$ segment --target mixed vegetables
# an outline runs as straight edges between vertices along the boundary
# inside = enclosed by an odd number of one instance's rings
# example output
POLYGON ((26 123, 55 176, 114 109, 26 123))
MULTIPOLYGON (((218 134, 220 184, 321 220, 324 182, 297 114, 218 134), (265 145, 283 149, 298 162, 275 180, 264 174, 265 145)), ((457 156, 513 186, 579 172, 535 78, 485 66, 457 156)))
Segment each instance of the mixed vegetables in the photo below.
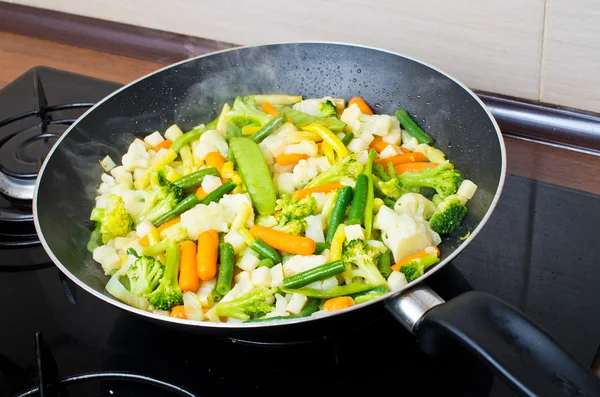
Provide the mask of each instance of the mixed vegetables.
POLYGON ((185 133, 176 125, 133 141, 118 167, 108 155, 100 163, 104 170, 91 218, 95 225, 87 247, 109 277, 106 290, 116 298, 132 306, 173 317, 198 321, 229 322, 261 321, 322 315, 363 303, 416 280, 441 259, 439 246, 442 236, 458 231, 467 213, 466 203, 474 194, 478 186, 464 178, 440 150, 432 146, 433 140, 402 108, 393 115, 374 114, 362 98, 342 99, 329 97, 304 99, 299 96, 273 94, 237 97, 231 106, 225 104, 217 119, 185 133))

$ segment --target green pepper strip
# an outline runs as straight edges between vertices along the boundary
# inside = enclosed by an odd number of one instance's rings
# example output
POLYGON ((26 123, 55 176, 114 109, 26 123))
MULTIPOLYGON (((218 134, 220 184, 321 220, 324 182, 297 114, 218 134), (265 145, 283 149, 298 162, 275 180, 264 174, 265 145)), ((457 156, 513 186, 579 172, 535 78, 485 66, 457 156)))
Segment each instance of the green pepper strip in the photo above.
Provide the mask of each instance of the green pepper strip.
POLYGON ((284 288, 300 288, 313 282, 323 280, 341 273, 346 270, 342 260, 337 260, 305 271, 286 278, 283 281, 284 288))
POLYGON ((366 203, 367 205, 368 185, 369 178, 366 174, 362 174, 358 176, 353 197, 347 223, 349 225, 358 224, 362 224, 365 213, 366 203))
POLYGON ((280 114, 270 121, 258 131, 250 137, 254 142, 259 143, 285 123, 287 119, 282 115, 284 114, 280 114))
POLYGON ((234 251, 232 245, 226 242, 220 244, 219 249, 219 254, 220 262, 218 275, 215 290, 219 295, 224 296, 230 291, 233 276, 234 266, 234 251))
POLYGON ((217 169, 213 167, 209 167, 196 171, 192 172, 181 177, 172 182, 172 184, 181 188, 185 189, 197 186, 201 184, 205 176, 210 175, 215 176, 219 176, 217 169))
POLYGON ((344 186, 341 190, 339 194, 331 214, 327 232, 326 241, 327 243, 331 244, 335 233, 339 225, 343 222, 345 215, 346 209, 351 201, 352 195, 352 188, 349 186, 344 186))
POLYGON ((281 263, 281 257, 279 253, 273 248, 257 237, 254 242, 250 248, 257 253, 265 258, 271 259, 275 263, 281 263))
POLYGON ((420 144, 429 144, 433 142, 433 139, 419 127, 417 123, 413 120, 407 111, 403 109, 401 109, 397 111, 396 110, 395 115, 406 132, 413 137, 417 139, 420 144))

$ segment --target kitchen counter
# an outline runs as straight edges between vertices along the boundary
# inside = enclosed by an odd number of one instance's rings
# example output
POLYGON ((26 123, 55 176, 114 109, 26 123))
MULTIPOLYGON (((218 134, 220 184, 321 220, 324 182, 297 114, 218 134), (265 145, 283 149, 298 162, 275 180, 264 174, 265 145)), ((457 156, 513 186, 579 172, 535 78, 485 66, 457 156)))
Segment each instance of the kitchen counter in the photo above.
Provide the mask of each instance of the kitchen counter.
MULTIPOLYGON (((5 32, 0 32, 0 89, 32 67, 42 65, 125 84, 167 65, 169 63, 153 62, 114 54, 5 32)), ((507 137, 505 141, 507 149, 508 163, 508 173, 531 179, 535 179, 545 182, 596 194, 600 194, 600 157, 523 140, 507 137)))

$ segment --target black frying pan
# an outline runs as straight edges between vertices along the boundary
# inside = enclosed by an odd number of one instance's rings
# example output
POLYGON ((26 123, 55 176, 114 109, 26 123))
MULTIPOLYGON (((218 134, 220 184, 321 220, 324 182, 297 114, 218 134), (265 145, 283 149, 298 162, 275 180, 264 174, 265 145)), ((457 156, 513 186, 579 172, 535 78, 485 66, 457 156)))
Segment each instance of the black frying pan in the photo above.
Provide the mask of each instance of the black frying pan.
POLYGON ((502 190, 506 167, 504 144, 497 124, 479 99, 462 84, 439 70, 407 57, 376 49, 352 45, 325 43, 290 43, 232 49, 180 62, 136 81, 110 95, 84 114, 59 140, 44 162, 37 182, 34 203, 35 225, 43 246, 59 269, 85 290, 106 302, 154 321, 205 334, 262 341, 288 340, 325 332, 333 327, 341 328, 360 320, 369 305, 383 305, 413 333, 424 350, 433 354, 442 352, 451 339, 473 351, 516 389, 527 395, 600 395, 600 381, 577 359, 556 344, 555 340, 514 308, 494 297, 480 292, 469 292, 446 303, 421 281, 450 262, 477 235, 493 211, 502 190), (119 160, 133 139, 157 130, 162 131, 176 122, 185 131, 204 121, 214 118, 224 102, 232 103, 235 96, 254 93, 287 93, 313 97, 333 96, 347 98, 361 95, 379 113, 391 114, 400 107, 408 109, 434 138, 436 144, 466 177, 476 182, 480 188, 468 204, 469 212, 461 229, 441 243, 442 260, 423 277, 398 291, 323 318, 296 319, 278 323, 193 323, 138 310, 114 299, 103 289, 108 279, 85 247, 92 227, 89 217, 102 171, 97 161, 106 155, 119 160), (472 232, 465 241, 458 239, 468 231, 472 232))

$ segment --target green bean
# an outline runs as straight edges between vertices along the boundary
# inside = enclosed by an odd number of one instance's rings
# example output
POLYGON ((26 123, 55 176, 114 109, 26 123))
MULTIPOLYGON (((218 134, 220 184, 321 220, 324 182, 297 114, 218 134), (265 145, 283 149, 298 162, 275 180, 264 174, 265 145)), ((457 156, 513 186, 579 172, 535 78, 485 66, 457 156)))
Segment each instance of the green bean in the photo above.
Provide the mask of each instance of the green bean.
POLYGON ((349 186, 344 186, 341 190, 339 194, 331 214, 327 231, 326 242, 330 244, 333 239, 334 234, 338 227, 343 222, 345 215, 346 209, 351 201, 352 195, 352 188, 349 186))
POLYGON ((342 143, 346 146, 354 139, 354 133, 350 132, 351 133, 347 133, 342 139, 342 143))
POLYGON ((154 226, 157 227, 180 215, 184 212, 194 207, 203 201, 197 197, 195 193, 191 193, 183 199, 170 211, 157 218, 153 223, 154 226))
POLYGON ((257 253, 263 257, 271 259, 275 263, 281 263, 281 257, 279 253, 273 248, 267 244, 258 237, 254 242, 250 248, 257 253))
POLYGON ((398 110, 394 113, 396 117, 399 121, 403 128, 408 134, 417 139, 420 144, 429 144, 433 142, 433 139, 419 127, 417 123, 413 120, 407 111, 403 109, 398 110))
POLYGON ((249 138, 257 143, 259 143, 285 123, 287 119, 285 118, 283 114, 279 114, 279 115, 271 120, 264 126, 258 131, 249 138))
POLYGON ((358 176, 353 196, 350 210, 347 223, 349 225, 358 224, 362 224, 366 206, 367 202, 367 198, 368 182, 369 178, 366 174, 362 174, 358 176))
POLYGON ((196 171, 190 173, 179 178, 172 182, 175 185, 183 189, 195 187, 201 184, 205 176, 210 175, 215 176, 219 176, 217 169, 213 167, 209 167, 196 171))
POLYGON ((383 277, 387 279, 391 273, 391 252, 389 249, 380 255, 380 256, 378 260, 378 266, 377 264, 378 269, 383 276, 383 277))
POLYGON ((220 200, 223 196, 229 193, 234 190, 237 186, 236 184, 230 181, 228 181, 218 187, 210 193, 203 199, 202 198, 201 203, 207 205, 212 202, 220 200))
POLYGON ((320 254, 325 250, 330 248, 330 245, 326 243, 322 242, 316 242, 316 248, 314 254, 316 255, 320 254))
POLYGON ((259 214, 267 216, 272 214, 276 205, 277 193, 274 186, 270 170, 264 159, 262 152, 257 143, 252 140, 247 138, 240 137, 234 138, 230 141, 230 149, 234 155, 238 170, 248 193, 259 214))
POLYGON ((345 271, 345 267, 342 260, 337 260, 305 271, 283 279, 283 287, 292 289, 295 288, 300 288, 313 282, 323 280, 341 273, 345 271))
POLYGON ((373 210, 374 192, 374 188, 372 178, 372 170, 374 161, 377 156, 377 152, 372 148, 369 152, 368 160, 364 170, 363 174, 367 176, 367 192, 366 203, 364 209, 364 216, 365 238, 370 239, 371 237, 373 221, 373 210))
POLYGON ((281 290, 286 293, 297 293, 309 297, 325 299, 341 296, 345 296, 360 292, 369 290, 373 288, 372 285, 360 282, 354 282, 341 286, 337 286, 323 290, 311 288, 282 288, 281 290))
POLYGON ((260 261, 257 267, 258 268, 263 267, 272 268, 275 264, 273 260, 269 258, 265 258, 261 260, 260 261))
POLYGON ((234 251, 232 245, 226 242, 220 244, 219 249, 219 254, 220 262, 216 285, 215 288, 216 291, 219 295, 224 296, 230 291, 233 276, 234 266, 234 251))

